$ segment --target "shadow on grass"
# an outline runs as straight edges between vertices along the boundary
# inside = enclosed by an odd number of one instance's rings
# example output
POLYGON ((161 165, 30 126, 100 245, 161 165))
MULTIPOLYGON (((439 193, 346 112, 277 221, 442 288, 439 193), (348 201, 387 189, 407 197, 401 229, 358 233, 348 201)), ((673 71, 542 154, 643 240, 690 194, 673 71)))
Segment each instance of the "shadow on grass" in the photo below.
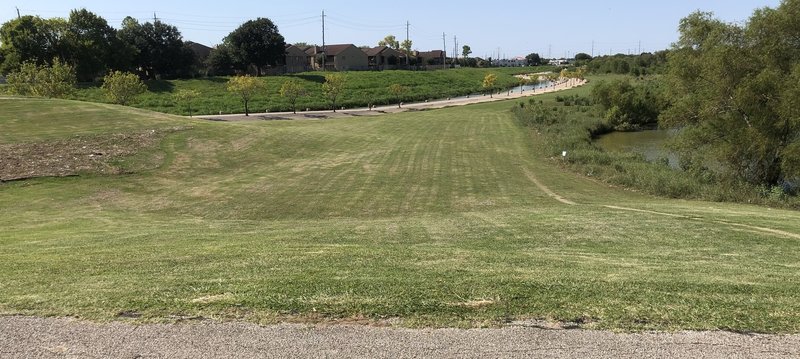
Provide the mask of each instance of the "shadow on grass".
POLYGON ((325 79, 323 75, 302 74, 300 75, 295 75, 295 77, 308 81, 319 83, 321 84, 325 82, 325 79))
POLYGON ((163 80, 149 80, 145 82, 149 92, 158 93, 173 92, 175 85, 169 81, 163 80))

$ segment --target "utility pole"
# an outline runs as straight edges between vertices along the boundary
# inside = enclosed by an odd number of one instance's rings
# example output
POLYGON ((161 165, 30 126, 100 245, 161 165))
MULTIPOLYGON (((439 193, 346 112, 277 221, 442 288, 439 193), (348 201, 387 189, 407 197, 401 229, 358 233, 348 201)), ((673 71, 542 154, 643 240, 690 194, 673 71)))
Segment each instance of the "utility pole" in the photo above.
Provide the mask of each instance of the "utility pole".
POLYGON ((14 7, 16 8, 17 16, 18 14, 18 19, 20 19, 21 18, 20 11, 18 7, 14 7))
POLYGON ((155 11, 153 15, 153 21, 154 19, 153 24, 155 25, 158 20, 156 13, 155 11))
POLYGON ((592 42, 592 49, 591 56, 594 57, 595 43, 594 39, 592 42))
POLYGON ((443 69, 446 69, 446 48, 447 50, 446 43, 446 35, 443 31, 443 37, 442 35, 443 42, 442 59, 443 65, 443 69))
POLYGON ((326 64, 327 56, 326 52, 325 33, 325 19, 326 15, 324 10, 322 10, 322 53, 323 57, 322 62, 322 70, 325 71, 326 69, 326 64))
MULTIPOLYGON (((410 34, 409 28, 410 30, 410 23, 411 22, 407 21, 406 28, 406 42, 408 43, 410 39, 409 32, 410 34)), ((409 63, 409 59, 411 54, 411 51, 410 46, 407 50, 406 59, 406 64, 408 67, 409 63)))
POLYGON ((457 61, 458 55, 457 47, 458 48, 457 36, 454 36, 454 43, 453 60, 453 64, 455 65, 457 61))

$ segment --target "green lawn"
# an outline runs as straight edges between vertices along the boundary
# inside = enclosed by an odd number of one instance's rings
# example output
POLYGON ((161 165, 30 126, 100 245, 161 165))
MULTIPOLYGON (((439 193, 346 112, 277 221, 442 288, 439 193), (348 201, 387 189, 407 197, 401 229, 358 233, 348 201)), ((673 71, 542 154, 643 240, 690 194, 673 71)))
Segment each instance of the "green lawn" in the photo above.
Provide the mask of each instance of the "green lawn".
MULTIPOLYGON (((548 71, 553 67, 537 67, 535 68, 497 68, 487 69, 467 68, 438 71, 367 71, 345 72, 347 78, 346 91, 337 102, 339 106, 352 107, 365 107, 370 103, 375 105, 394 104, 397 100, 388 91, 389 85, 397 83, 408 87, 409 91, 405 96, 405 101, 423 101, 482 92, 482 82, 487 73, 494 73, 498 75, 497 85, 502 88, 516 85, 519 81, 512 75, 534 71, 548 71)), ((181 90, 195 90, 202 94, 192 106, 194 114, 243 113, 244 107, 240 99, 226 90, 228 78, 220 77, 189 80, 153 81, 147 82, 149 90, 132 106, 167 113, 188 115, 188 109, 185 104, 175 103, 174 94, 181 90)), ((251 101, 250 108, 255 111, 290 111, 291 107, 288 101, 280 96, 279 91, 282 84, 289 79, 297 79, 304 85, 309 95, 298 101, 297 108, 303 110, 307 108, 317 110, 330 109, 330 105, 323 96, 321 85, 324 81, 324 72, 309 72, 288 76, 271 76, 261 78, 266 88, 251 101)), ((98 85, 83 84, 73 97, 76 99, 97 102, 107 101, 98 85)))
MULTIPOLYGON (((615 188, 563 171, 543 157, 537 137, 514 124, 509 109, 513 103, 503 102, 457 108, 338 120, 260 121, 227 123, 191 121, 192 129, 170 134, 156 150, 164 153, 159 168, 122 176, 94 176, 32 180, 0 184, 0 313, 77 317, 101 321, 132 317, 148 322, 198 316, 223 320, 236 318, 260 322, 400 319, 405 326, 482 326, 529 318, 586 322, 588 327, 629 330, 721 329, 781 333, 800 333, 800 213, 754 206, 660 199, 615 188), (553 199, 532 180, 578 204, 569 206, 553 199)), ((138 131, 165 126, 185 126, 188 120, 110 106, 61 101, 0 100, 0 143, 46 140, 79 132, 138 131)))

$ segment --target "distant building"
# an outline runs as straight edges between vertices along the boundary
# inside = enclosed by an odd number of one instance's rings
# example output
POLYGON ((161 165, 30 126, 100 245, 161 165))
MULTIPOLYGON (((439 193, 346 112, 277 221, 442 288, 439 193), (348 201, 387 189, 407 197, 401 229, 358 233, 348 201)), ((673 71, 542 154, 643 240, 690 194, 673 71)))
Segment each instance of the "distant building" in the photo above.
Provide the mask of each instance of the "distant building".
POLYGON ((305 49, 305 53, 310 56, 310 64, 313 69, 322 69, 323 62, 326 70, 346 71, 369 70, 369 63, 367 54, 359 48, 352 44, 335 44, 333 45, 326 45, 324 48, 319 46, 311 46, 305 49))
POLYGON ((373 48, 363 49, 368 58, 368 65, 371 70, 386 70, 397 69, 400 65, 404 64, 405 58, 404 54, 391 48, 383 46, 373 48))
POLYGON ((549 64, 549 65, 556 66, 564 66, 569 65, 575 60, 571 59, 568 59, 563 58, 559 59, 550 59, 549 64))
POLYGON ((198 43, 187 41, 186 44, 193 52, 198 60, 201 62, 208 58, 213 50, 212 48, 198 43))
POLYGON ((499 67, 522 67, 527 66, 527 62, 526 58, 522 57, 516 57, 512 59, 499 59, 493 61, 493 65, 499 67))
POLYGON ((431 50, 433 51, 421 52, 414 52, 413 55, 417 60, 417 64, 420 66, 443 66, 447 58, 446 56, 446 52, 442 50, 431 50))
POLYGON ((314 57, 308 54, 301 48, 294 45, 287 45, 284 62, 284 69, 285 73, 296 73, 308 71, 312 69, 311 64, 314 57))

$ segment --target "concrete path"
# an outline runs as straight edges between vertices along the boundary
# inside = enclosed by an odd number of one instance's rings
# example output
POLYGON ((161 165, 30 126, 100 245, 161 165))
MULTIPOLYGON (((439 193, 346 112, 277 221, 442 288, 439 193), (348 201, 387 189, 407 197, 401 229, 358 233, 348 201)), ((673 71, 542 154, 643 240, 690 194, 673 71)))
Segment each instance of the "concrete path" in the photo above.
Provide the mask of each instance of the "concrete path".
POLYGON ((566 90, 585 85, 588 80, 571 79, 558 82, 551 86, 533 91, 529 90, 522 92, 518 90, 506 91, 492 96, 486 95, 475 95, 468 97, 462 97, 425 102, 404 104, 400 109, 396 104, 371 108, 361 108, 340 110, 335 113, 329 110, 321 111, 300 111, 296 114, 288 112, 252 113, 248 116, 241 114, 208 115, 196 116, 194 117, 207 120, 222 121, 262 120, 299 119, 324 119, 360 116, 371 116, 417 110, 433 109, 513 99, 538 95, 566 90))
POLYGON ((68 319, 13 317, 0 317, 0 358, 309 358, 577 358, 800 358, 800 335, 773 336, 736 334, 725 332, 698 332, 619 334, 602 331, 578 330, 552 330, 528 326, 522 323, 501 329, 426 329, 418 330, 349 325, 317 326, 287 324, 263 327, 246 323, 206 323, 138 325, 120 323, 98 324, 68 319))

